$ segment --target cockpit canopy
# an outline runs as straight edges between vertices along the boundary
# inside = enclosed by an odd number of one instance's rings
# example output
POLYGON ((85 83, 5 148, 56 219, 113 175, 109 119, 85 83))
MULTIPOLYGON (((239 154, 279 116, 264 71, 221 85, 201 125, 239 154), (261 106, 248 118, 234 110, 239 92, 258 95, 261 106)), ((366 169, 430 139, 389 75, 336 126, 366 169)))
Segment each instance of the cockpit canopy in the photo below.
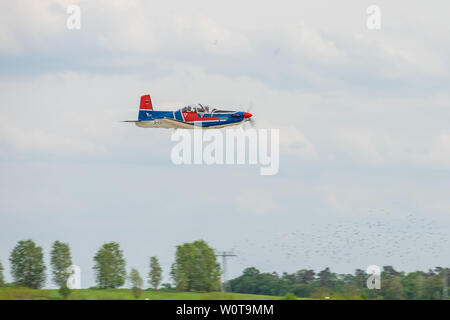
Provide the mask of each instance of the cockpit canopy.
POLYGON ((213 108, 207 105, 199 104, 193 104, 186 106, 181 109, 181 112, 191 112, 210 113, 230 113, 235 111, 233 111, 219 110, 215 108, 213 108))
POLYGON ((198 104, 193 104, 185 107, 180 111, 185 112, 194 112, 209 113, 210 111, 210 107, 206 105, 198 104))

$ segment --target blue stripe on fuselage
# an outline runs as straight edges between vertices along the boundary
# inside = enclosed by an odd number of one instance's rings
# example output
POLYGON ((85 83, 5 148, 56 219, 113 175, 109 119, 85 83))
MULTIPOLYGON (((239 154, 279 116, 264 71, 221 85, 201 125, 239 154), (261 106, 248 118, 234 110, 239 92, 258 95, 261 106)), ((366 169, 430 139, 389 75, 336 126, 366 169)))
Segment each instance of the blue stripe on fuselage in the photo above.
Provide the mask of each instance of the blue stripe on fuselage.
POLYGON ((231 114, 220 114, 216 113, 212 114, 205 114, 202 116, 206 118, 211 117, 217 117, 220 119, 217 121, 210 121, 200 122, 202 123, 197 122, 194 124, 204 127, 219 126, 241 122, 243 119, 243 112, 237 112, 234 114, 239 114, 242 116, 240 117, 232 117, 231 114))
POLYGON ((141 121, 146 121, 161 118, 165 118, 174 119, 173 114, 175 114, 171 111, 155 111, 139 110, 138 120, 141 121))
MULTIPOLYGON (((233 114, 239 114, 241 117, 232 117, 230 113, 225 114, 215 113, 213 114, 207 113, 199 115, 201 117, 207 119, 213 117, 217 117, 220 119, 217 121, 199 121, 194 124, 204 127, 218 126, 236 123, 243 121, 243 112, 236 112, 233 114)), ((172 111, 163 111, 143 110, 139 110, 138 119, 140 121, 146 121, 163 118, 172 119, 185 122, 180 111, 182 110, 172 111)), ((192 122, 187 122, 193 124, 192 122)))
POLYGON ((174 114, 175 114, 175 119, 179 121, 183 121, 181 110, 177 110, 174 114))

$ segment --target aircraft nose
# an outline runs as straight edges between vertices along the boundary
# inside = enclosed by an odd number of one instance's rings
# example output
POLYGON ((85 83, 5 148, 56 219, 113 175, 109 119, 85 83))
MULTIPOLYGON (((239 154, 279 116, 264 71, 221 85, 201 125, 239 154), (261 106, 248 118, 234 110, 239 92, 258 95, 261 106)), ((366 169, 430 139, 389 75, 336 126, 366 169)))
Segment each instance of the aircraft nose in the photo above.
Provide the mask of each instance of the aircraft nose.
POLYGON ((244 118, 248 118, 252 117, 252 114, 247 112, 245 112, 243 116, 244 118))

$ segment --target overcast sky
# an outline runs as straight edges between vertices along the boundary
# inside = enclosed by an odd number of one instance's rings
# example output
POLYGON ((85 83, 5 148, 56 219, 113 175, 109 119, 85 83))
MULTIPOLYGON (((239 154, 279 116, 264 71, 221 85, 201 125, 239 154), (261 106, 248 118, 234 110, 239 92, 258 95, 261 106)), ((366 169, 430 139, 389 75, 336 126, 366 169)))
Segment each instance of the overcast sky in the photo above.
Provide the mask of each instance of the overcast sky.
MULTIPOLYGON (((450 265, 449 241, 450 215, 450 26, 448 1, 322 1, 101 1, 49 0, 41 1, 2 1, 0 10, 0 255, 7 281, 11 281, 8 257, 17 241, 30 238, 45 248, 46 260, 53 240, 70 242, 74 263, 81 267, 83 288, 94 284, 92 257, 103 242, 118 241, 124 250, 128 268, 134 267, 147 274, 149 256, 160 257, 166 282, 176 245, 202 238, 217 250, 233 250, 239 255, 228 262, 228 278, 238 276, 246 266, 254 266, 262 271, 291 272, 304 268, 349 272, 372 265, 391 265, 406 271, 450 265), (172 109, 195 102, 241 109, 251 106, 258 128, 280 128, 280 172, 274 176, 259 176, 259 166, 175 166, 170 160, 172 130, 139 128, 118 121, 136 119, 140 95, 150 93, 155 110, 172 109), (68 30, 66 8, 73 3, 81 7, 81 30, 68 30), (373 3, 381 7, 381 30, 368 30, 366 8, 373 3)), ((49 275, 46 286, 52 287, 49 275)))

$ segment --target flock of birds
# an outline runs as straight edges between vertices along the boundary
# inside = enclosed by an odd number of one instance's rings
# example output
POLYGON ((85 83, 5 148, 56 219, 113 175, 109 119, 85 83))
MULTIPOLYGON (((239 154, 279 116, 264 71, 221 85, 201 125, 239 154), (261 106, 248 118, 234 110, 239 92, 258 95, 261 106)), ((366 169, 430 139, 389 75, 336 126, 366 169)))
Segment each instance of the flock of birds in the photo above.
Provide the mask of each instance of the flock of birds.
POLYGON ((387 211, 371 210, 362 218, 344 218, 337 220, 322 222, 306 223, 289 231, 278 233, 268 232, 259 239, 241 239, 234 245, 234 252, 238 255, 228 261, 228 269, 233 272, 232 277, 240 275, 243 269, 252 266, 263 272, 276 272, 280 275, 284 272, 292 273, 301 269, 312 269, 318 272, 329 266, 332 272, 343 273, 353 273, 357 269, 365 269, 370 265, 377 265, 381 267, 387 265, 392 265, 396 270, 409 272, 418 270, 427 271, 437 266, 448 267, 450 263, 449 239, 448 229, 442 224, 423 216, 411 214, 400 216, 394 216, 387 211))

